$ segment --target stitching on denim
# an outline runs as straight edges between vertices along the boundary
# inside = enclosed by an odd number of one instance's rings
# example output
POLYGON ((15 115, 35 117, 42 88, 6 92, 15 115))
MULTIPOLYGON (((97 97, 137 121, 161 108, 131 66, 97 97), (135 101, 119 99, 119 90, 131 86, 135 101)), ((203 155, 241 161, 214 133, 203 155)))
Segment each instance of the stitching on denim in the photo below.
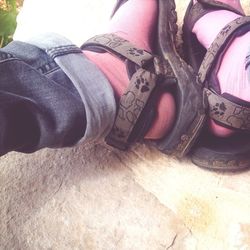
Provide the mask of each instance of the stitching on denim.
POLYGON ((58 70, 60 70, 62 69, 58 66, 57 66, 53 68, 49 71, 45 73, 44 74, 44 75, 48 75, 58 70))
POLYGON ((59 56, 61 56, 74 53, 82 53, 82 50, 76 46, 74 45, 63 45, 65 46, 60 46, 49 49, 46 50, 47 54, 52 58, 54 59, 55 58, 59 56))
MULTIPOLYGON (((41 73, 45 75, 50 73, 58 69, 60 69, 60 67, 55 63, 57 62, 53 62, 49 63, 43 65, 38 68, 35 67, 29 64, 23 60, 20 59, 13 56, 14 55, 8 54, 12 57, 10 57, 6 59, 2 59, 2 61, 0 57, 0 64, 1 64, 12 61, 18 61, 26 64, 33 68, 35 70, 36 70, 41 73)), ((1 54, 0 56, 1 58, 1 54)))
POLYGON ((47 49, 46 51, 51 53, 59 51, 65 51, 78 50, 80 51, 81 49, 74 45, 63 45, 65 46, 60 46, 47 49))
POLYGON ((5 62, 12 61, 18 61, 26 65, 27 66, 29 66, 30 70, 34 72, 42 74, 39 76, 43 77, 47 77, 45 78, 48 79, 47 76, 50 73, 59 69, 62 69, 54 62, 55 67, 54 65, 54 67, 49 70, 51 71, 43 72, 42 73, 41 69, 43 66, 39 68, 36 68, 28 64, 24 61, 18 58, 14 57, 10 58, 9 59, 4 61, 0 61, 0 65, 1 64, 5 62))
POLYGON ((20 59, 13 57, 11 58, 9 58, 4 60, 0 60, 0 64, 1 64, 11 61, 22 61, 20 59))
POLYGON ((47 50, 54 50, 66 48, 70 49, 71 48, 76 48, 81 49, 75 45, 71 44, 69 45, 62 45, 50 48, 47 50))
POLYGON ((0 52, 0 61, 6 60, 10 59, 15 58, 12 54, 4 52, 0 52))
POLYGON ((38 68, 36 69, 43 74, 47 74, 54 70, 54 69, 59 67, 54 61, 53 62, 47 63, 43 65, 38 68))
POLYGON ((82 51, 78 49, 76 50, 71 49, 73 50, 68 51, 70 50, 65 50, 65 51, 63 50, 51 53, 49 51, 48 55, 53 59, 57 58, 56 57, 65 55, 70 54, 82 53, 82 51))

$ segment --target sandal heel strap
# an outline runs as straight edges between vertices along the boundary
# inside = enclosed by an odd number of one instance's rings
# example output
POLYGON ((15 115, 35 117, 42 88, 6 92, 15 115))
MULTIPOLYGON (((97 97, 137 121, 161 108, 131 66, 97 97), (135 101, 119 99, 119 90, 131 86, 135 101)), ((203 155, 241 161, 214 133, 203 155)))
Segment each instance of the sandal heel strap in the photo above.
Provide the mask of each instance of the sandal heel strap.
POLYGON ((112 18, 120 7, 129 0, 117 0, 117 1, 114 7, 112 12, 111 17, 112 18))

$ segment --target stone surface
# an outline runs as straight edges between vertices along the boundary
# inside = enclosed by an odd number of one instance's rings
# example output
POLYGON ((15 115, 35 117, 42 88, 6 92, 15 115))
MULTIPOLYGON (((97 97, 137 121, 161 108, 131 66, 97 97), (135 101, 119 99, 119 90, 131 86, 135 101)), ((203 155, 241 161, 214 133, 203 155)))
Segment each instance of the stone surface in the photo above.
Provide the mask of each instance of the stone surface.
POLYGON ((185 245, 189 240, 193 241, 192 235, 181 220, 168 208, 162 204, 154 195, 147 191, 135 180, 135 176, 129 167, 131 160, 135 163, 142 159, 134 152, 123 154, 109 151, 101 145, 93 145, 87 148, 83 146, 61 150, 44 150, 28 156, 12 153, 1 159, 1 191, 0 195, 1 201, 0 213, 1 219, 0 224, 1 236, 0 241, 1 249, 131 249, 166 249, 175 241, 180 239, 179 245, 181 249, 185 249, 185 245))
MULTIPOLYGON (((175 250, 246 250, 250 249, 250 172, 231 174, 214 173, 196 167, 187 159, 180 161, 164 155, 155 150, 142 145, 133 147, 129 152, 120 152, 108 149, 105 145, 80 145, 73 148, 53 150, 45 149, 30 155, 11 153, 1 158, 0 167, 0 250, 38 250, 42 249, 59 250, 70 249, 85 250, 164 250, 168 249, 175 250)), ((114 1, 102 0, 76 0, 70 1, 42 0, 25 0, 25 6, 20 16, 16 39, 24 40, 38 31, 56 31, 68 36, 77 44, 100 28, 98 23, 104 23, 114 1), (84 17, 99 19, 80 34, 70 29, 75 21, 84 17), (56 13, 57 20, 53 19, 58 2, 62 8, 56 13), (74 10, 74 16, 65 15, 74 10), (44 14, 49 5, 48 13, 44 14), (84 12, 79 18, 80 11, 84 12)), ((177 7, 180 21, 187 2, 177 0, 177 7)), ((82 25, 76 22, 75 29, 79 31, 82 25)))

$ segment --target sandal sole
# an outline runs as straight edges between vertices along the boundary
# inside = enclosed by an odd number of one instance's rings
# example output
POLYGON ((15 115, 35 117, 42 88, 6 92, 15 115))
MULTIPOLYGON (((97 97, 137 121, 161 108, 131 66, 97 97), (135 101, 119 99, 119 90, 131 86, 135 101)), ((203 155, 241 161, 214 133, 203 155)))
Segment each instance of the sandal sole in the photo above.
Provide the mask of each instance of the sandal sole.
POLYGON ((177 115, 175 123, 169 135, 167 135, 165 139, 160 140, 157 144, 158 149, 167 154, 171 154, 180 158, 187 154, 193 145, 202 128, 205 121, 205 112, 206 106, 203 100, 203 93, 202 86, 200 86, 196 80, 196 77, 193 70, 179 55, 176 49, 176 35, 178 30, 177 21, 177 14, 175 10, 176 6, 174 0, 159 0, 158 46, 158 54, 168 61, 178 81, 176 94, 177 106, 177 115))
MULTIPOLYGON (((222 171, 241 171, 246 169, 250 167, 250 142, 246 142, 244 146, 239 151, 240 144, 235 143, 235 145, 228 145, 232 148, 227 149, 227 144, 231 144, 228 141, 224 149, 215 144, 211 148, 201 145, 200 147, 199 142, 194 147, 190 153, 192 162, 197 166, 211 170, 222 171)), ((192 5, 192 1, 191 0, 187 9, 184 17, 183 32, 183 47, 185 54, 185 60, 193 67, 195 72, 199 72, 199 67, 205 55, 206 51, 200 44, 197 39, 195 35, 188 30, 186 20, 190 9, 192 5)), ((223 140, 218 138, 218 143, 223 140)))

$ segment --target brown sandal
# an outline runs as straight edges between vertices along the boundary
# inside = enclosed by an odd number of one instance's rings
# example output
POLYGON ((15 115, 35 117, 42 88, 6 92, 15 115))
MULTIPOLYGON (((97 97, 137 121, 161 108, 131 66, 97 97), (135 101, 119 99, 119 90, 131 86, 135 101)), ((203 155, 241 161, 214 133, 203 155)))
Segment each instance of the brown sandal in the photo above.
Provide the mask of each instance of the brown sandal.
POLYGON ((240 36, 250 30, 250 17, 243 16, 241 12, 225 4, 211 0, 199 0, 194 6, 191 0, 184 19, 183 32, 184 50, 186 54, 186 60, 194 69, 198 75, 198 79, 201 85, 204 86, 204 95, 209 107, 208 112, 210 117, 217 123, 226 127, 233 128, 241 132, 229 138, 218 138, 204 131, 192 151, 192 160, 196 165, 210 169, 221 170, 228 170, 232 171, 244 169, 250 167, 250 104, 228 94, 221 94, 219 84, 215 73, 217 70, 224 52, 228 48, 235 37, 240 36), (192 30, 194 24, 200 17, 209 12, 221 9, 232 11, 242 16, 227 25, 223 28, 207 51, 201 46, 192 30))
MULTIPOLYGON (((94 37, 85 43, 81 48, 101 52, 109 52, 117 56, 127 64, 127 69, 130 80, 128 88, 121 98, 116 120, 113 129, 106 139, 107 143, 120 149, 127 149, 130 144, 142 140, 150 127, 155 116, 155 105, 161 94, 165 91, 171 91, 176 98, 176 103, 178 111, 174 125, 170 133, 160 140, 146 140, 165 153, 181 157, 188 153, 203 126, 205 118, 205 106, 203 102, 202 91, 201 85, 197 84, 195 75, 192 70, 180 57, 175 48, 175 38, 177 31, 175 5, 174 0, 158 0, 159 11, 158 20, 156 45, 153 52, 160 56, 154 55, 133 45, 129 42, 113 34, 107 34, 94 37)), ((114 14, 117 9, 128 0, 121 0, 116 3, 114 14)))

